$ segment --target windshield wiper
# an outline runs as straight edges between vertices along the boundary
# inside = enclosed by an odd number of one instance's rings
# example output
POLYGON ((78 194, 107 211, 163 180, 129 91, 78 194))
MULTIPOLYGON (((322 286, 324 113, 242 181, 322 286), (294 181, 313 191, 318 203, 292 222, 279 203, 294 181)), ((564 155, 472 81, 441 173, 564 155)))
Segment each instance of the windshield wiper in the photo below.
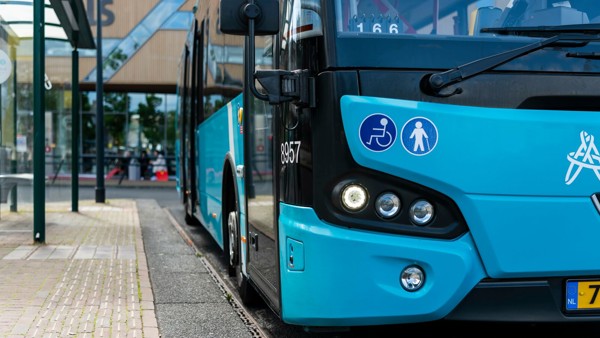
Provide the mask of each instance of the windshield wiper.
POLYGON ((458 88, 448 93, 441 92, 444 88, 499 66, 521 56, 525 55, 559 42, 563 42, 578 43, 578 46, 582 46, 591 41, 600 40, 600 25, 576 25, 549 27, 550 26, 534 27, 515 27, 493 28, 485 28, 480 31, 501 31, 507 34, 518 34, 530 36, 540 36, 551 35, 548 38, 522 47, 479 59, 446 71, 432 74, 425 78, 423 84, 422 89, 426 94, 442 97, 446 97, 461 93, 462 89, 458 88), (576 31, 575 27, 582 27, 576 31), (556 28, 556 32, 551 30, 556 28))
POLYGON ((495 33, 501 35, 509 35, 535 37, 550 37, 564 33, 572 33, 592 35, 600 34, 600 24, 577 24, 573 25, 549 26, 538 26, 500 27, 491 27, 483 28, 479 31, 482 33, 495 33))

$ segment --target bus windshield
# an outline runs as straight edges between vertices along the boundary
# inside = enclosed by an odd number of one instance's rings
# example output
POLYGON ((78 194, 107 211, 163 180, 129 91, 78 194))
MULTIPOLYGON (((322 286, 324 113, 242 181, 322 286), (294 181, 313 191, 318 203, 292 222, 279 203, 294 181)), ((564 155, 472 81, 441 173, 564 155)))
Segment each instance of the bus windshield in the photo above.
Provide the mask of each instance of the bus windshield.
POLYGON ((493 36, 489 33, 482 33, 481 28, 551 26, 574 25, 600 23, 600 3, 596 0, 571 0, 565 1, 547 0, 388 0, 336 0, 338 5, 336 11, 337 31, 343 33, 347 32, 367 34, 453 36, 475 36, 480 37, 493 36))

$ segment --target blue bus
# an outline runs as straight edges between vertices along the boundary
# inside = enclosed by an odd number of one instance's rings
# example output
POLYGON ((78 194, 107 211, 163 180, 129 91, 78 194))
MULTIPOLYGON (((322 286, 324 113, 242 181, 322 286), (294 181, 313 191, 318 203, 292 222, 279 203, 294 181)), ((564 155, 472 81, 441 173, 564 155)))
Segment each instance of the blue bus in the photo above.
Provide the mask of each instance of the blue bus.
POLYGON ((204 227, 222 249, 231 277, 236 279, 241 299, 248 303, 261 298, 286 323, 309 327, 344 327, 452 320, 546 322, 598 321, 600 317, 600 154, 594 138, 600 134, 600 2, 592 0, 209 0, 199 2, 181 57, 178 93, 178 189, 187 223, 204 227))

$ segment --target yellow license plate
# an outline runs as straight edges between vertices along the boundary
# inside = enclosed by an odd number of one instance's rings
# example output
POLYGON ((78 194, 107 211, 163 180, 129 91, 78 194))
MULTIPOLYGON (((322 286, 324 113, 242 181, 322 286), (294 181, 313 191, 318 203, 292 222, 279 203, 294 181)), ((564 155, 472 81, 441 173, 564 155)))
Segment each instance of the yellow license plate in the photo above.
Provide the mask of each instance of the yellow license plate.
POLYGON ((577 281, 571 280, 567 281, 566 290, 566 310, 596 310, 600 309, 600 280, 581 280, 577 281))

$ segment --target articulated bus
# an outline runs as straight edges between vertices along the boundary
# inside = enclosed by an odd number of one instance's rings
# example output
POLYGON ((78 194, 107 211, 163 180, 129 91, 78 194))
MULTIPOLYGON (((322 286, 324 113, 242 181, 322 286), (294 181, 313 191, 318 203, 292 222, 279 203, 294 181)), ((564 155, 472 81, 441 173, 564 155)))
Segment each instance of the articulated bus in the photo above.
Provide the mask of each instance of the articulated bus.
POLYGON ((181 59, 178 92, 178 189, 187 222, 204 227, 221 248, 244 303, 262 298, 283 322, 306 327, 344 327, 453 320, 482 321, 561 322, 598 321, 600 317, 600 154, 594 137, 600 136, 600 2, 593 0, 206 0, 198 3, 181 59))

